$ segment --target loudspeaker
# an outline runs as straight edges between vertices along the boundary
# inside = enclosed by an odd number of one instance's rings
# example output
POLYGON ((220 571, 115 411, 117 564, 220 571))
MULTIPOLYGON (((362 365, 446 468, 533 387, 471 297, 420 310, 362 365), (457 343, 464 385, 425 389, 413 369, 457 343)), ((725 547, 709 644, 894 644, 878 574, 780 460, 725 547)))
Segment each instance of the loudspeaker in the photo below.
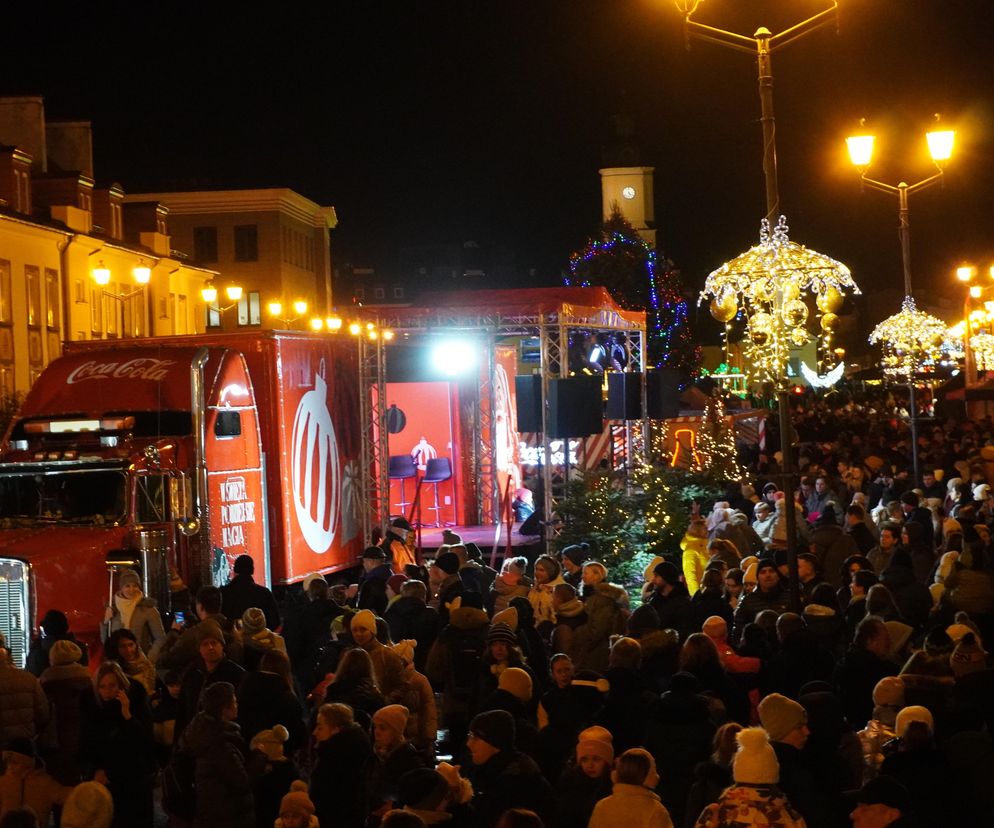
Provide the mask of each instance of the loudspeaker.
POLYGON ((642 406, 641 402, 642 374, 630 372, 610 372, 608 376, 608 395, 606 415, 607 420, 635 420, 641 418, 642 406))
POLYGON ((554 438, 583 437, 599 433, 603 430, 602 403, 602 378, 598 376, 578 376, 551 380, 549 384, 549 437, 554 438))
POLYGON ((542 387, 540 375, 526 375, 515 375, 516 413, 518 432, 542 432, 542 387))
POLYGON ((647 407, 649 419, 666 419, 678 416, 680 408, 680 372, 673 369, 655 369, 646 371, 647 407))

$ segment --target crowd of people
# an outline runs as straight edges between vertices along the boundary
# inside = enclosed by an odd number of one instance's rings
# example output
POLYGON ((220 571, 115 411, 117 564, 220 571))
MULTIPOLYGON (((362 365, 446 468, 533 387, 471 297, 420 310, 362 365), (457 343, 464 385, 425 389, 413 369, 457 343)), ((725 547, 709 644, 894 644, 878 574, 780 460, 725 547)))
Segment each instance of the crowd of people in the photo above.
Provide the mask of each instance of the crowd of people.
POLYGON ((994 561, 988 540, 994 511, 992 423, 949 422, 921 436, 922 479, 912 478, 905 440, 886 407, 851 404, 835 410, 821 403, 797 412, 803 470, 796 491, 781 492, 775 457, 755 456, 750 483, 731 483, 723 500, 694 505, 679 554, 652 561, 641 584, 619 584, 587 543, 487 566, 478 548, 450 532, 430 561, 409 564, 402 526, 363 552, 361 577, 352 585, 313 575, 279 602, 255 580, 251 558, 238 558, 231 584, 189 592, 174 580, 174 609, 190 602, 189 618, 168 628, 133 570, 120 573, 96 666, 60 610, 47 611, 23 671, 0 657, 0 828, 35 825, 152 827, 159 801, 176 828, 291 828, 449 825, 455 828, 604 828, 625 825, 659 828, 956 826, 986 824, 994 810, 994 674, 984 645, 994 636, 994 561), (790 589, 786 509, 797 516, 797 590, 790 589))

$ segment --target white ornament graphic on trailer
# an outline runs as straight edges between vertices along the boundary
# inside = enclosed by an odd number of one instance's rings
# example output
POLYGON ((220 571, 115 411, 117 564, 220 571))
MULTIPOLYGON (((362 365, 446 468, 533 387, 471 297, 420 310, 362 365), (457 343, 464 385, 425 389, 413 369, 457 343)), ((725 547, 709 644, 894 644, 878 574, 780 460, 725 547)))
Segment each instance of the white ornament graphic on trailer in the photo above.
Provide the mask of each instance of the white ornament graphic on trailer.
POLYGON ((336 436, 327 404, 327 385, 324 377, 325 363, 322 359, 313 390, 304 394, 298 405, 294 420, 291 447, 291 471, 295 510, 299 527, 308 546, 316 553, 324 553, 330 548, 335 536, 339 518, 341 495, 341 474, 336 436))

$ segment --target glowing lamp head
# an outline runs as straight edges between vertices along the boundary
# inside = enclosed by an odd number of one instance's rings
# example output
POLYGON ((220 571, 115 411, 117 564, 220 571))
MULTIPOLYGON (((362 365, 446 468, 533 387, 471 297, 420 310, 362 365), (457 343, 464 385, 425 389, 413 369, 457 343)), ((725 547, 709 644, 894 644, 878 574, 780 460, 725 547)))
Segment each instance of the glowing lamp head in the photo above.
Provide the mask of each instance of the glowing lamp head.
POLYGON ((969 289, 970 297, 974 299, 979 299, 982 294, 982 288, 978 285, 972 285, 969 289))
POLYGON ((140 285, 145 285, 149 284, 151 277, 151 268, 143 264, 141 264, 133 268, 132 274, 135 282, 140 285))
POLYGON ((926 133, 926 138, 930 154, 933 161, 937 163, 947 161, 951 158, 953 151, 955 135, 955 131, 951 130, 939 130, 926 133))
POLYGON ((214 304, 217 300, 218 292, 212 281, 208 281, 201 291, 201 295, 204 301, 208 304, 214 304))
POLYGON ((326 325, 329 331, 336 332, 340 331, 344 322, 340 317, 334 316, 326 318, 326 325))
POLYGON ((377 330, 372 329, 367 331, 367 335, 370 341, 374 341, 379 338, 379 334, 377 330))
POLYGON ((865 168, 869 166, 873 155, 875 136, 870 135, 849 136, 846 140, 849 156, 852 164, 858 168, 865 168))
POLYGON ((275 301, 268 303, 267 308, 268 312, 271 316, 278 317, 282 316, 282 303, 278 301, 275 301))
POLYGON ((354 336, 358 336, 362 330, 362 326, 357 322, 350 323, 348 330, 350 334, 354 336))
POLYGON ((242 298, 243 290, 241 286, 230 285, 225 288, 225 292, 228 299, 233 302, 237 302, 242 298))
POLYGON ((391 330, 383 330, 383 337, 384 341, 392 341, 394 338, 394 332, 391 330))
POLYGON ((110 283, 111 273, 110 269, 106 267, 101 260, 97 267, 93 269, 92 274, 94 280, 98 285, 105 286, 110 283))
POLYGON ((298 316, 302 315, 306 313, 308 309, 308 303, 303 300, 296 300, 293 304, 294 311, 298 316))
POLYGON ((438 373, 445 376, 455 376, 469 374, 477 364, 478 356, 477 349, 474 343, 469 340, 450 339, 438 342, 432 348, 430 358, 433 369, 438 373))
POLYGON ((318 317, 313 317, 310 321, 310 326, 313 331, 318 332, 322 330, 323 324, 323 320, 318 317))
POLYGON ((973 266, 966 265, 957 267, 955 272, 957 279, 963 282, 967 282, 971 281, 975 274, 976 270, 973 266))

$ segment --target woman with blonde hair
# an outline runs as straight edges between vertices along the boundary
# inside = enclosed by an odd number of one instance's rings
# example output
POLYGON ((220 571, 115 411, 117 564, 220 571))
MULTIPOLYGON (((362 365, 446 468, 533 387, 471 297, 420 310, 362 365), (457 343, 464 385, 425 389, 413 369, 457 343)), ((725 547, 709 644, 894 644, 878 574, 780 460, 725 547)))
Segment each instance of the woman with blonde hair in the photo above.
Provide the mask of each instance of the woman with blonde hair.
MULTIPOLYGON (((123 569, 118 577, 118 590, 113 596, 112 603, 105 608, 104 621, 101 625, 101 641, 105 643, 116 630, 124 628, 132 631, 143 653, 147 655, 158 650, 158 645, 165 640, 166 635, 155 600, 143 595, 141 579, 138 573, 132 569, 123 569)), ((153 662, 156 655, 150 656, 153 662)))

